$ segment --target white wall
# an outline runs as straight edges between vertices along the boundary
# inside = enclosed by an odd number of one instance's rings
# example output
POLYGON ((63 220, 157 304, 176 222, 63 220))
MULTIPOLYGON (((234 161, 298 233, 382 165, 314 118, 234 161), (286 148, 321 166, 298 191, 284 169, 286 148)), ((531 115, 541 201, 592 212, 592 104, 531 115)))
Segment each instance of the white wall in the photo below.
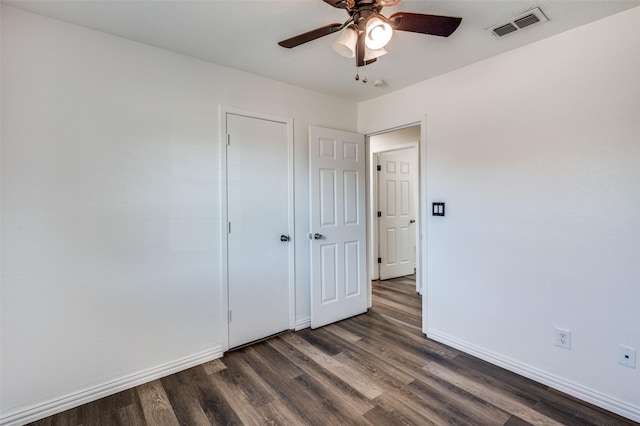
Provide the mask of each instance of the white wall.
POLYGON ((427 173, 427 201, 446 201, 446 218, 428 217, 428 294, 428 335, 572 393, 640 421, 640 365, 633 369, 616 364, 619 343, 640 349, 640 26, 640 7, 628 11, 358 105, 359 132, 370 133, 426 119, 427 173), (555 326, 572 330, 572 350, 554 346, 555 326))
POLYGON ((222 336, 219 221, 220 217, 219 104, 294 118, 296 202, 296 321, 309 322, 308 183, 308 128, 310 124, 353 131, 357 123, 355 104, 8 7, 2 5, 2 287, 1 418, 7 421, 18 418, 21 411, 34 405, 78 400, 58 398, 94 387, 102 392, 140 374, 149 379, 155 367, 175 366, 219 355, 222 336))
POLYGON ((389 150, 407 147, 409 144, 420 141, 420 126, 418 125, 411 126, 383 133, 370 136, 368 142, 369 146, 369 150, 373 153, 381 152, 389 150))

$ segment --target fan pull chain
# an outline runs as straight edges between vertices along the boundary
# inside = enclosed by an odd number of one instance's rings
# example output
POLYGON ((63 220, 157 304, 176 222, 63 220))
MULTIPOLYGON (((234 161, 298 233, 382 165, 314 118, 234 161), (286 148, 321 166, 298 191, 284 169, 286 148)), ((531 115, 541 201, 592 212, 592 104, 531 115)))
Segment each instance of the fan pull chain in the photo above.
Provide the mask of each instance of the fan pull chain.
MULTIPOLYGON (((367 83, 368 81, 366 73, 366 63, 364 67, 364 72, 362 81, 363 83, 367 83)), ((356 81, 360 80, 360 76, 358 71, 359 69, 360 68, 356 67, 356 74, 355 79, 356 81)))

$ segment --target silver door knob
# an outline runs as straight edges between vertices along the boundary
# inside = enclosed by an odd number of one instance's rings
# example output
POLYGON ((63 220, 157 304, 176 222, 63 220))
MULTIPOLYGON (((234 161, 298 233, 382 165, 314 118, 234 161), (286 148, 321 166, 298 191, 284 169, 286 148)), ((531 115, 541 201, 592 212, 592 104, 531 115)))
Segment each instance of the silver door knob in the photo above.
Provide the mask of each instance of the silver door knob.
POLYGON ((281 235, 280 237, 280 241, 283 242, 288 242, 290 239, 291 238, 287 235, 281 235))
POLYGON ((316 233, 313 236, 313 238, 316 240, 322 239, 324 238, 322 234, 316 233))

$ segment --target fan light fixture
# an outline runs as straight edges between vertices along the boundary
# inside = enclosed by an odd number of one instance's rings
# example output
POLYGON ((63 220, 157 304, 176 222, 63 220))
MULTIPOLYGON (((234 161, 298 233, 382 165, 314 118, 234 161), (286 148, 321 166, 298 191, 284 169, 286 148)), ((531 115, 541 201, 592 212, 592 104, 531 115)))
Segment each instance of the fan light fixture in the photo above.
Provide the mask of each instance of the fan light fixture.
POLYGON ((373 17, 366 23, 366 33, 365 44, 370 49, 375 50, 383 48, 391 39, 393 34, 391 26, 377 17, 373 17))
POLYGON ((280 46, 290 49, 334 33, 342 31, 338 38, 332 43, 332 47, 341 55, 350 58, 356 57, 356 73, 355 80, 360 80, 359 71, 360 67, 364 67, 365 74, 362 81, 367 83, 366 66, 376 61, 378 57, 387 53, 384 48, 392 38, 394 31, 404 31, 446 37, 450 36, 460 25, 462 18, 455 17, 406 12, 396 12, 387 18, 380 12, 384 7, 397 5, 401 0, 323 0, 333 8, 343 9, 348 13, 349 17, 343 24, 333 23, 308 31, 278 42, 280 46))
MULTIPOLYGON (((333 49, 339 54, 347 58, 354 58, 356 53, 356 48, 358 36, 358 30, 352 26, 347 28, 346 28, 332 44, 333 49)), ((365 45, 365 51, 364 60, 369 61, 389 53, 384 48, 376 49, 371 49, 365 45)))
POLYGON ((374 50, 373 49, 365 48, 365 52, 364 61, 367 62, 387 54, 388 52, 383 48, 378 49, 374 50))
POLYGON ((356 29, 353 27, 349 27, 342 31, 339 36, 332 44, 333 49, 339 54, 347 58, 352 58, 355 56, 355 52, 358 34, 356 29))

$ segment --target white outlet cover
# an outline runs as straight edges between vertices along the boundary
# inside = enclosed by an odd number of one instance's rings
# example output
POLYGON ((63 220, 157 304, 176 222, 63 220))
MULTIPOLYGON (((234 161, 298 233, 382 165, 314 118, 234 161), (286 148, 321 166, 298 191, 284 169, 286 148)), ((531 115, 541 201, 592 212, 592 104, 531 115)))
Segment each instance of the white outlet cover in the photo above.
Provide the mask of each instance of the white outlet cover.
POLYGON ((636 368, 636 349, 624 346, 625 345, 620 345, 619 350, 618 363, 625 366, 632 368, 636 368))
POLYGON ((560 347, 567 349, 571 349, 571 331, 566 329, 556 328, 556 335, 555 344, 560 347))

